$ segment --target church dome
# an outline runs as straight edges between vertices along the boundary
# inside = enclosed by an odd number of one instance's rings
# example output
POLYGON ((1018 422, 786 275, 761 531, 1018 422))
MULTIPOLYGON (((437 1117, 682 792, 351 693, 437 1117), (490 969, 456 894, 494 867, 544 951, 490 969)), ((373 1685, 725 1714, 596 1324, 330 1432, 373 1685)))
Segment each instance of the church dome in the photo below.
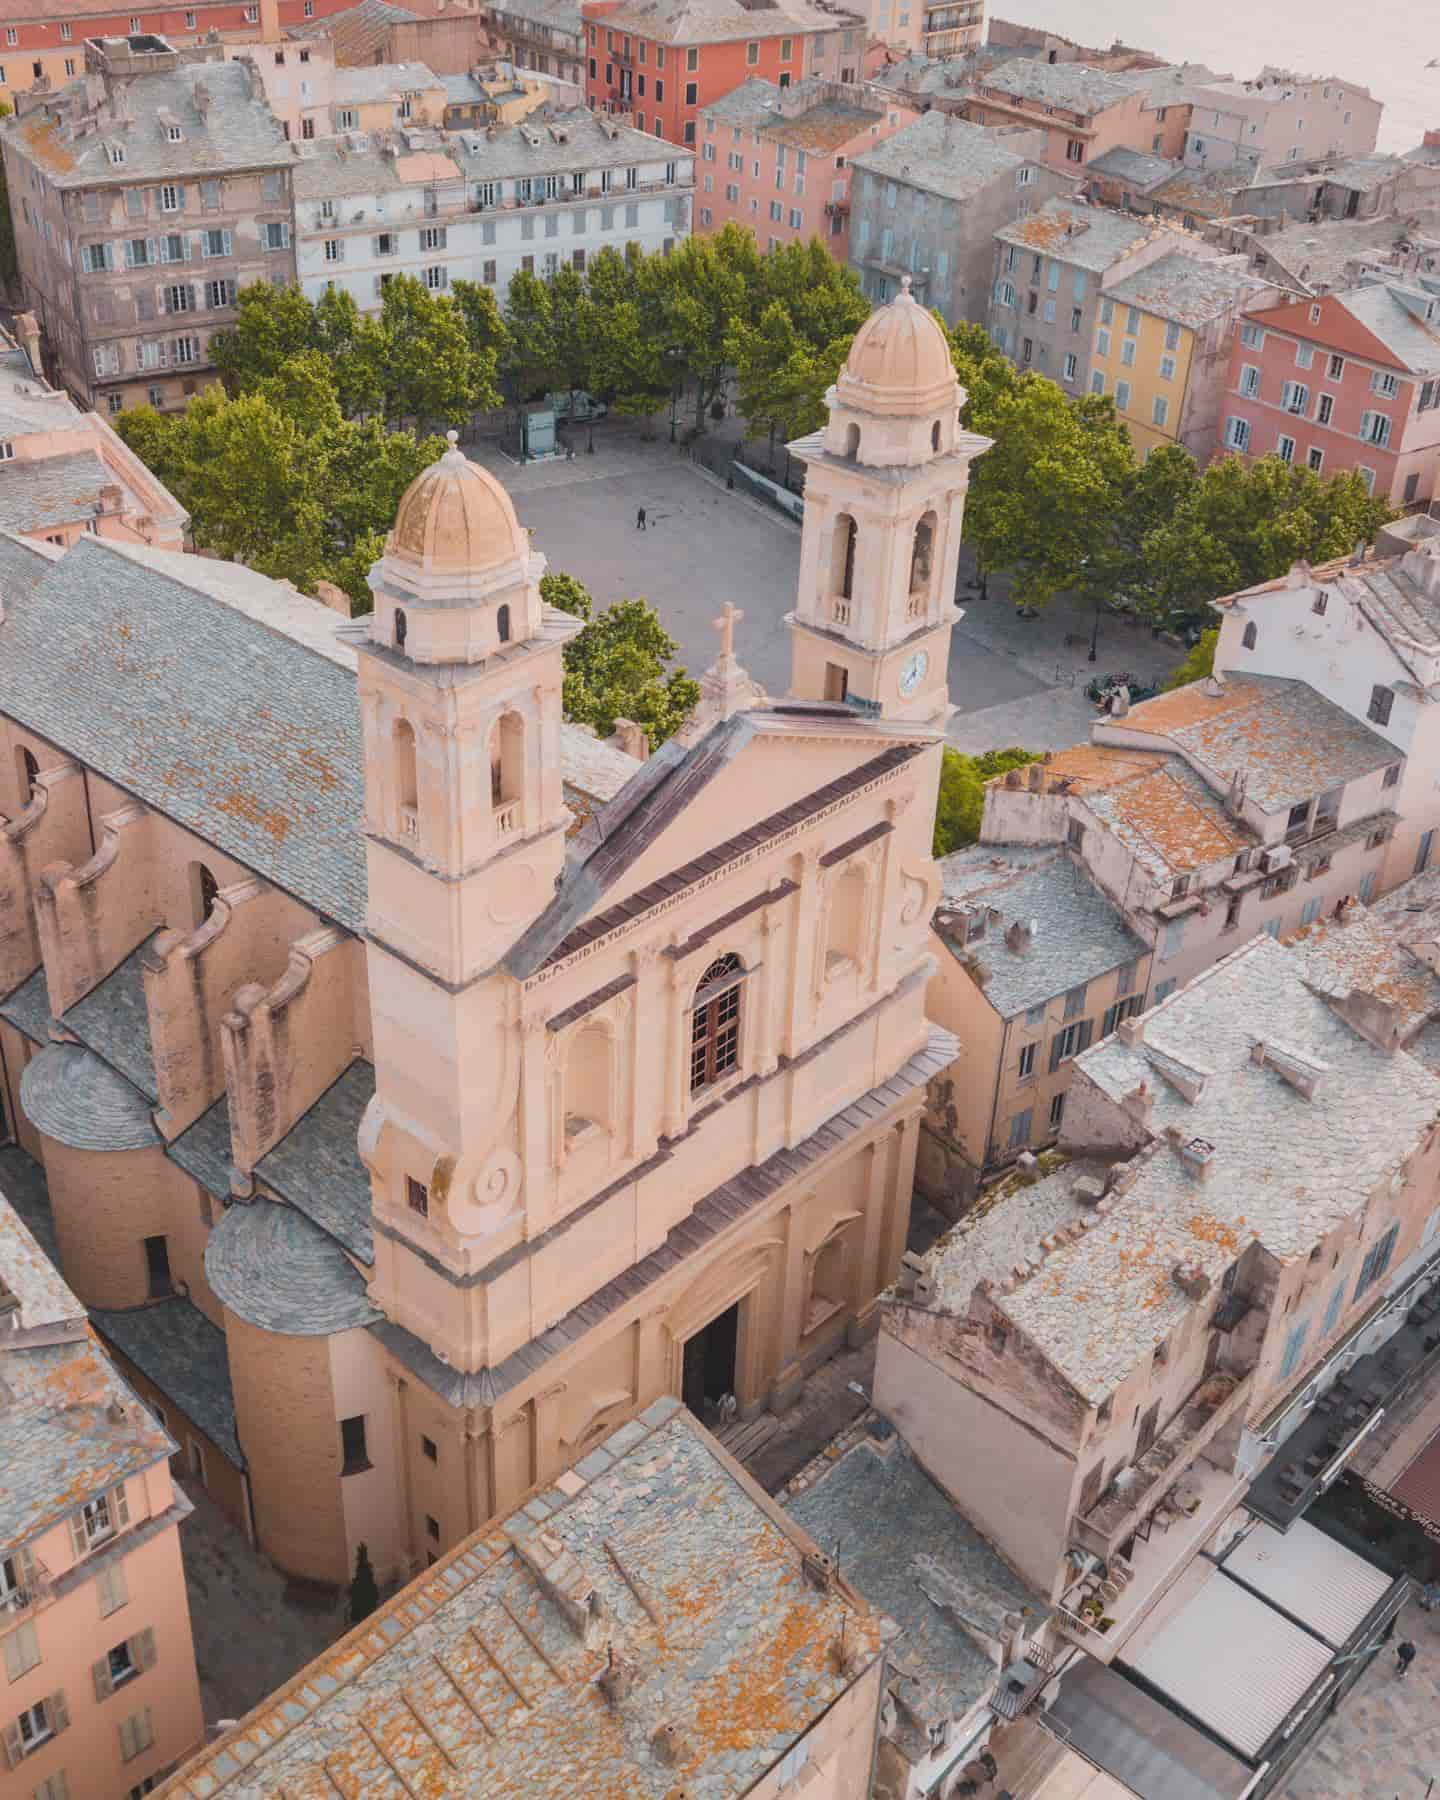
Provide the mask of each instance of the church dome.
POLYGON ((932 314, 913 299, 907 276, 896 299, 874 311, 858 330, 836 387, 841 404, 890 413, 928 411, 946 397, 957 381, 946 335, 932 314))
POLYGON ((412 482, 401 499, 387 549, 390 555, 420 563, 426 571, 439 574, 481 571, 528 556, 529 545, 503 485, 457 450, 457 433, 448 433, 450 448, 412 482))

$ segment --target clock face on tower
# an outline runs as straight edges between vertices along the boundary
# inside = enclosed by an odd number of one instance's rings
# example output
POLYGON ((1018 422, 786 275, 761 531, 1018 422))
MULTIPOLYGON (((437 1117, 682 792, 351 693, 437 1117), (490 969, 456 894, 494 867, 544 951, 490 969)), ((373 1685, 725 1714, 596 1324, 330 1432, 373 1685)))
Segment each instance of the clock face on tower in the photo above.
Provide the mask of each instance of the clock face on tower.
POLYGON ((929 654, 924 649, 915 651, 903 665, 899 678, 899 692, 904 697, 908 697, 914 693, 926 675, 929 665, 929 654))

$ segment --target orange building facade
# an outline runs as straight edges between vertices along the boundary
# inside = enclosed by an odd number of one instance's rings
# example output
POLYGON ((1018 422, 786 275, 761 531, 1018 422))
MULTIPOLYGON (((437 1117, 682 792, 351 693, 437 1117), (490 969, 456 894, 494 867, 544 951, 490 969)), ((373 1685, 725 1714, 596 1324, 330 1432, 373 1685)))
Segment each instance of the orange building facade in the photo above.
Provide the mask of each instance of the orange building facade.
POLYGON ((693 15, 680 3, 639 9, 619 0, 594 0, 585 7, 585 93, 591 109, 632 114, 637 128, 678 144, 696 144, 701 111, 749 79, 760 78, 785 89, 812 75, 853 83, 861 78, 867 32, 859 15, 820 13, 802 5, 757 15, 732 0, 715 10, 693 15))

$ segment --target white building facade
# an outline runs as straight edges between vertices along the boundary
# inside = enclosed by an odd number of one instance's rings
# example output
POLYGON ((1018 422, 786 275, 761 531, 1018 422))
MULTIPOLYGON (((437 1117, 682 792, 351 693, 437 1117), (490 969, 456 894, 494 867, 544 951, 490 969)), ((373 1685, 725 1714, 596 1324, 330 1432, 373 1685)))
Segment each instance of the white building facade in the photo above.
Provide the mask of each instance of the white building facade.
POLYGON ((603 247, 668 252, 691 231, 694 154, 581 110, 546 122, 463 132, 401 131, 383 142, 353 134, 318 148, 295 165, 295 241, 297 277, 307 298, 317 300, 330 285, 346 289, 364 312, 379 309, 386 279, 403 271, 442 293, 460 278, 489 286, 503 307, 513 275, 523 270, 544 278, 567 266, 582 270, 603 247))

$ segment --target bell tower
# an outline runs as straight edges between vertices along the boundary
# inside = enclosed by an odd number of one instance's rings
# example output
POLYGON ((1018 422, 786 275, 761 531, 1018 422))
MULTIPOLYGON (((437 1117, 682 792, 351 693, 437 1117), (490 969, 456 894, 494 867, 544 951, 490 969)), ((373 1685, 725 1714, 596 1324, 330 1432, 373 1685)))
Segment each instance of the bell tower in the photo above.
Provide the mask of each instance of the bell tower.
POLYGON ((544 606, 538 589, 545 558, 532 552, 504 488, 459 451, 450 432, 451 448, 409 486, 370 580, 375 604, 359 649, 359 692, 364 726, 370 930, 375 938, 446 983, 460 986, 494 965, 550 900, 564 860, 567 823, 560 773, 562 647, 581 622, 544 606))
POLYGON ((960 429, 958 417, 966 396, 958 384, 945 334, 933 316, 912 298, 907 277, 897 298, 871 315, 857 332, 844 368, 825 400, 831 416, 822 431, 790 448, 807 466, 799 598, 790 622, 792 641, 792 694, 795 698, 844 702, 857 710, 914 723, 942 724, 948 710, 947 664, 951 629, 958 616, 953 600, 969 465, 992 441, 960 429))

